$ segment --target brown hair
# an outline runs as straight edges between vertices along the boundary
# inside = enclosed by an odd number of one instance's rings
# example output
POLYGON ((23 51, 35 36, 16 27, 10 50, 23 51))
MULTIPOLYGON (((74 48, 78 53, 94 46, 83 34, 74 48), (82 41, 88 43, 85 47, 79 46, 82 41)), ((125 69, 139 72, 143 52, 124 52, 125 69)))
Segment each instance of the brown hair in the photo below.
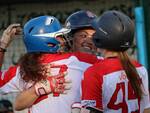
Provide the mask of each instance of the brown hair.
POLYGON ((119 54, 118 54, 120 58, 120 60, 122 64, 124 70, 125 70, 127 77, 128 78, 135 93, 137 97, 139 97, 141 100, 142 94, 143 93, 141 87, 140 77, 134 65, 132 64, 128 55, 126 52, 119 52, 119 54))
POLYGON ((27 82, 32 81, 37 82, 46 78, 46 75, 45 77, 43 72, 46 72, 46 70, 43 65, 39 62, 41 55, 41 53, 33 53, 35 54, 31 53, 26 53, 25 55, 21 57, 19 61, 20 69, 21 78, 25 81, 27 82))

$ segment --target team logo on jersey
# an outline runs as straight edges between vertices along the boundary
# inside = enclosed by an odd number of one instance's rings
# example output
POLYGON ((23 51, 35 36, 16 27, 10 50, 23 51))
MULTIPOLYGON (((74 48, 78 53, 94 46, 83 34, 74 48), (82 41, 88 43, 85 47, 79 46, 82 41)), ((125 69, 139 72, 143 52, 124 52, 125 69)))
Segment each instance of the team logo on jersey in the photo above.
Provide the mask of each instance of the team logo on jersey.
POLYGON ((96 105, 96 101, 94 100, 83 100, 82 99, 81 104, 83 107, 88 106, 95 107, 96 105))

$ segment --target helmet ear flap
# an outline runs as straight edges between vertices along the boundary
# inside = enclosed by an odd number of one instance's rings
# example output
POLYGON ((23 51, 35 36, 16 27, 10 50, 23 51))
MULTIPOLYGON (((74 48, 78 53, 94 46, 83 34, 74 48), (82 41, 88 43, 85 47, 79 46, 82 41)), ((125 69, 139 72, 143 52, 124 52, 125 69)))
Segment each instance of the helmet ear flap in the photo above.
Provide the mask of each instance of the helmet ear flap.
POLYGON ((99 34, 95 33, 93 35, 93 41, 96 47, 97 47, 101 46, 101 42, 102 42, 100 38, 97 37, 97 35, 99 34))

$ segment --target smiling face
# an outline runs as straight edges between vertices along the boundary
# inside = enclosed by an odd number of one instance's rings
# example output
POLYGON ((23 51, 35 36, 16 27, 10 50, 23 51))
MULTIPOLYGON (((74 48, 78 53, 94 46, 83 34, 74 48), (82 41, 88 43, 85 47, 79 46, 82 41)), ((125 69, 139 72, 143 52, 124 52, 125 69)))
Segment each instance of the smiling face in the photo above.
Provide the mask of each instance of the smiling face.
POLYGON ((94 45, 93 40, 92 42, 93 35, 95 32, 96 31, 91 28, 83 28, 85 29, 81 29, 75 32, 73 36, 73 51, 78 51, 83 52, 92 53, 96 51, 96 47, 94 45))

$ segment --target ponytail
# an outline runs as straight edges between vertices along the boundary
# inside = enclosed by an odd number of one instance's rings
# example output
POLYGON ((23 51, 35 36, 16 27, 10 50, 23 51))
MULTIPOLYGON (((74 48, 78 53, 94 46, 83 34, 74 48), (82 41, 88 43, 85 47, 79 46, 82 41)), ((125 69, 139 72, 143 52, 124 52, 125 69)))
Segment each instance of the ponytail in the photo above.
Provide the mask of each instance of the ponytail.
POLYGON ((128 79, 129 80, 134 91, 137 97, 139 97, 141 100, 142 94, 143 93, 141 87, 140 77, 135 67, 131 62, 126 52, 119 52, 119 54, 118 54, 120 58, 121 64, 122 62, 123 69, 124 69, 128 79))

